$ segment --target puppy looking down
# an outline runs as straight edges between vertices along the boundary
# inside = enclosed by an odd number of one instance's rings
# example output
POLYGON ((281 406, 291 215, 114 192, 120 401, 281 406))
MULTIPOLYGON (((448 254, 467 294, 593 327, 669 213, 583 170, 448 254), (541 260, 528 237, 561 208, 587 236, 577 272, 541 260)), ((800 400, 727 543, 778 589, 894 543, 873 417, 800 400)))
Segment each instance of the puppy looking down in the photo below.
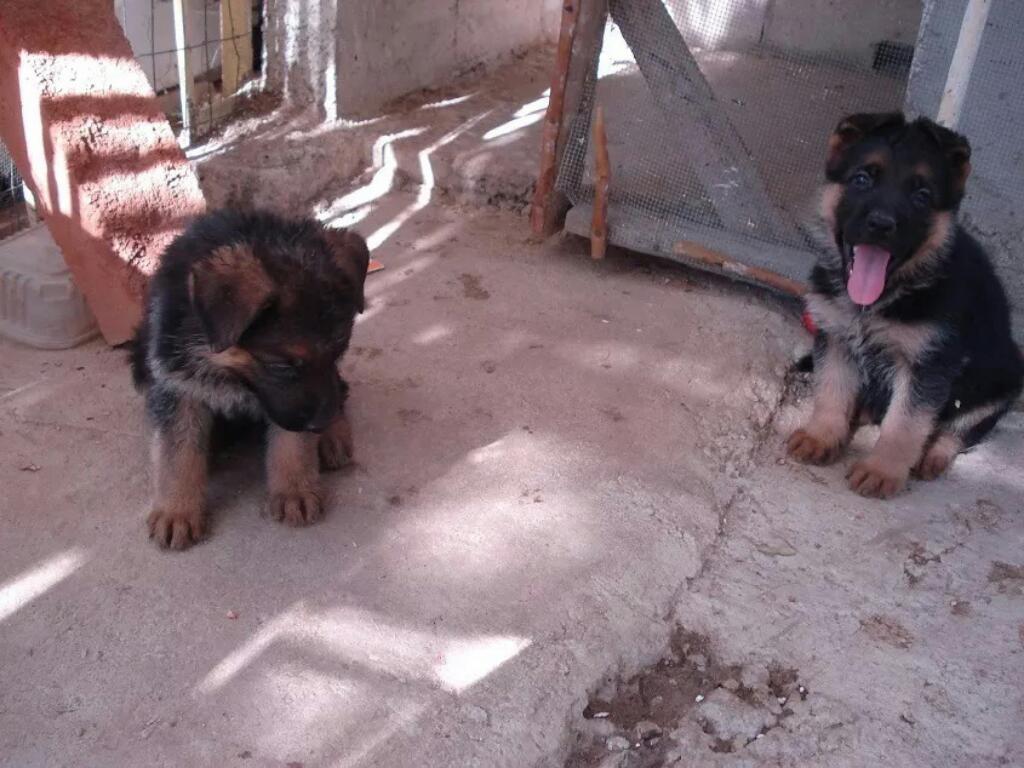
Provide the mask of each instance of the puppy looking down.
POLYGON ((788 439, 788 453, 800 461, 822 464, 836 462, 859 424, 881 424, 880 435, 869 455, 853 465, 848 475, 850 488, 865 496, 890 497, 902 489, 912 471, 923 480, 941 476, 958 453, 983 440, 1021 393, 1024 362, 1012 338, 1007 297, 984 250, 955 220, 970 171, 970 147, 966 138, 925 118, 908 122, 901 113, 851 115, 841 121, 829 140, 821 214, 835 242, 835 251, 821 258, 812 270, 806 306, 817 328, 814 349, 816 378, 813 412, 808 422, 788 439))
POLYGON ((352 231, 327 229, 312 220, 286 220, 268 213, 220 211, 201 216, 169 246, 150 284, 143 319, 134 339, 131 358, 134 382, 145 394, 148 415, 155 429, 152 447, 154 498, 148 521, 150 536, 162 547, 182 549, 203 537, 208 456, 212 430, 225 421, 253 420, 267 423, 266 463, 270 514, 276 519, 296 526, 314 522, 323 512, 318 469, 336 469, 352 456, 351 432, 343 410, 348 388, 336 367, 348 346, 355 316, 364 309, 364 283, 370 256, 365 241, 352 231))

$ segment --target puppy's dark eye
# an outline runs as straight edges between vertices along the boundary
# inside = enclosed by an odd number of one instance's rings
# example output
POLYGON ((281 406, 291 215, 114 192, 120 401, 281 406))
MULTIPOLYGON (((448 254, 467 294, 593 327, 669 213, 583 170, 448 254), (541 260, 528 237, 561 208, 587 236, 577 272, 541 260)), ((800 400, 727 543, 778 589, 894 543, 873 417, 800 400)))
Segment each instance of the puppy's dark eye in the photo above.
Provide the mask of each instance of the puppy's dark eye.
POLYGON ((853 189, 860 190, 865 190, 871 188, 873 184, 873 179, 866 171, 861 171, 857 173, 850 179, 849 184, 853 189))
POLYGON ((266 367, 275 374, 284 377, 293 377, 297 376, 302 366, 301 361, 283 361, 279 360, 266 363, 266 367))
POLYGON ((912 193, 911 200, 916 207, 924 209, 930 207, 932 198, 932 195, 929 189, 925 188, 919 188, 912 193))

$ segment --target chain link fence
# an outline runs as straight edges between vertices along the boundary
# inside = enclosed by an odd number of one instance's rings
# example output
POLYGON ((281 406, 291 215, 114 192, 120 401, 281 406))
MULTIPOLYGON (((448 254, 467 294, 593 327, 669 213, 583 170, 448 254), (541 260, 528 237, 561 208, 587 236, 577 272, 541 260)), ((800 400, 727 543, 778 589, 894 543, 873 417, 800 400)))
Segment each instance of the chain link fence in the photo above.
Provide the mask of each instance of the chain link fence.
POLYGON ((114 0, 116 14, 138 60, 149 80, 183 146, 208 134, 240 112, 247 110, 258 95, 258 77, 262 68, 263 0, 114 0))

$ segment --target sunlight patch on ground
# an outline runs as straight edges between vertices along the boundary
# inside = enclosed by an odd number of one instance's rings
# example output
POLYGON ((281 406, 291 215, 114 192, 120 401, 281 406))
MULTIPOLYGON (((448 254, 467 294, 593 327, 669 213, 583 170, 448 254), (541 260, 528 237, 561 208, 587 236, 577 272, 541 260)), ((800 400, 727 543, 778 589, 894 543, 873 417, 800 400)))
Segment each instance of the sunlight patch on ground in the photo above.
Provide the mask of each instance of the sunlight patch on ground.
POLYGON ((78 548, 73 548, 54 556, 16 577, 0 585, 0 621, 4 620, 32 601, 45 593, 79 569, 86 561, 85 552, 78 548))
POLYGON ((217 692, 244 672, 260 663, 269 668, 254 671, 260 679, 277 673, 283 663, 293 666, 301 663, 302 650, 313 648, 335 659, 337 675, 344 676, 351 665, 389 677, 414 678, 458 692, 485 677, 529 645, 530 639, 511 635, 444 635, 397 625, 388 617, 365 609, 346 607, 316 612, 300 601, 258 629, 251 638, 229 654, 211 669, 195 687, 196 695, 209 695, 217 692), (277 658, 282 652, 288 655, 286 663, 277 658))
POLYGON ((440 148, 454 141, 490 114, 490 109, 467 120, 418 153, 418 159, 421 175, 421 184, 415 202, 367 237, 367 243, 371 251, 377 248, 385 242, 407 222, 410 218, 423 209, 431 202, 435 185, 435 175, 430 159, 432 154, 440 148))

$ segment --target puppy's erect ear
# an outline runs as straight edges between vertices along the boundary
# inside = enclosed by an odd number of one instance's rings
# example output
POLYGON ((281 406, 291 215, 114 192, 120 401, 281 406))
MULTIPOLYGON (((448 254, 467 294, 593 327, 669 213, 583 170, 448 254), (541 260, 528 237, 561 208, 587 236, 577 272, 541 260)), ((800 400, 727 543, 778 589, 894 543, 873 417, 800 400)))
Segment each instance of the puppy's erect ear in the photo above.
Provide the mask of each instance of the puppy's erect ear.
POLYGON ((266 308, 275 296, 275 285, 249 246, 242 244, 219 247, 207 258, 194 264, 188 278, 189 293, 205 333, 214 351, 221 352, 236 344, 261 311, 266 308))
POLYGON ((966 137, 927 118, 920 118, 914 122, 930 136, 939 146, 946 158, 951 172, 951 185, 954 198, 953 203, 958 203, 963 196, 967 180, 972 170, 971 161, 971 147, 966 137))
POLYGON ((364 239, 354 231, 346 229, 330 229, 324 228, 324 234, 336 264, 346 276, 353 290, 353 294, 358 311, 362 312, 365 308, 364 286, 370 259, 368 247, 364 239))
POLYGON ((826 165, 826 178, 831 181, 839 181, 845 170, 847 153, 850 148, 868 136, 901 127, 906 124, 902 113, 894 112, 890 113, 864 113, 849 115, 841 120, 829 138, 826 165))

